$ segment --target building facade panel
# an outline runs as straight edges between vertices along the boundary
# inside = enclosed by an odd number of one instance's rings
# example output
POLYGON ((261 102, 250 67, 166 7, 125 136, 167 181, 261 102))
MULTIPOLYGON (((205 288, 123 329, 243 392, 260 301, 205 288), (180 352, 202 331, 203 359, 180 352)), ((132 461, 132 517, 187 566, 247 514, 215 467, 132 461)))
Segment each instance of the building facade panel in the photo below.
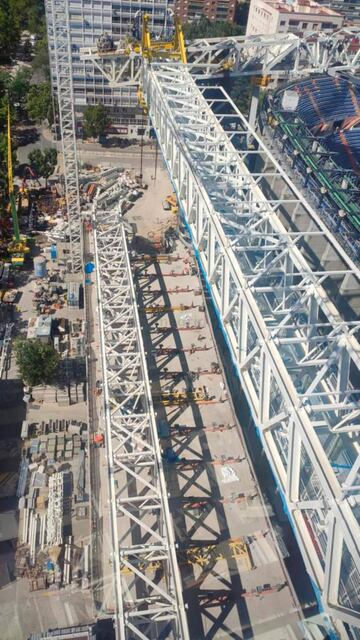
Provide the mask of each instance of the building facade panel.
POLYGON ((183 24, 193 20, 200 19, 204 17, 212 21, 218 20, 222 20, 230 22, 234 22, 235 18, 236 4, 236 0, 175 0, 175 12, 181 20, 183 24))
POLYGON ((326 30, 338 30, 343 24, 344 20, 344 16, 330 8, 319 4, 311 0, 296 0, 292 5, 283 0, 251 0, 246 33, 247 36, 258 35, 269 35, 277 33, 284 33, 291 32, 297 34, 308 34, 315 31, 326 30))
MULTIPOLYGON (((173 0, 112 0, 69 0, 70 33, 72 48, 73 87, 77 122, 81 122, 82 114, 86 105, 103 104, 109 108, 109 114, 113 123, 127 125, 142 121, 142 116, 137 106, 136 87, 126 87, 119 89, 111 89, 101 73, 91 62, 80 59, 80 49, 85 46, 93 46, 101 35, 105 32, 112 36, 116 42, 134 34, 134 26, 141 13, 147 13, 150 17, 150 27, 154 36, 163 35, 167 30, 170 19, 173 0)), ((54 65, 54 44, 52 40, 51 29, 48 28, 49 53, 53 87, 56 89, 56 83, 54 65)), ((46 20, 51 20, 49 15, 46 20)))

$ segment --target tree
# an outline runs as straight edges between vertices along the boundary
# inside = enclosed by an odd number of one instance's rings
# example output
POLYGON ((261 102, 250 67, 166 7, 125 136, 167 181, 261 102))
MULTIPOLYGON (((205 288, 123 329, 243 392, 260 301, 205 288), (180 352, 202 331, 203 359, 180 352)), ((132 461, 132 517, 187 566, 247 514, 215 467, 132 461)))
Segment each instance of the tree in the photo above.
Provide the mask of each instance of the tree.
POLYGON ((26 104, 26 101, 30 86, 31 70, 27 68, 23 68, 18 70, 14 78, 12 79, 8 88, 10 104, 11 103, 18 108, 21 116, 26 104))
POLYGON ((32 60, 33 48, 32 44, 29 38, 27 38, 24 43, 23 46, 23 59, 28 62, 30 62, 32 60))
POLYGON ((20 18, 21 14, 18 12, 16 2, 13 0, 1 0, 0 7, 0 64, 6 64, 10 63, 12 58, 15 54, 19 46, 21 29, 20 18))
POLYGON ((16 359, 16 363, 18 367, 21 378, 27 385, 32 386, 49 383, 53 381, 58 370, 60 359, 59 355, 52 345, 42 343, 41 341, 34 339, 30 340, 24 339, 19 339, 14 342, 14 347, 16 359))
POLYGON ((226 21, 218 20, 213 22, 203 16, 201 19, 188 23, 183 26, 184 35, 187 40, 191 40, 199 38, 225 37, 230 36, 243 35, 245 31, 243 27, 226 21))
POLYGON ((50 125, 53 121, 53 111, 51 87, 49 82, 45 82, 38 85, 31 85, 28 94, 26 102, 26 109, 29 118, 39 123, 46 119, 47 119, 50 125))
POLYGON ((84 113, 83 125, 84 131, 86 137, 95 137, 104 135, 106 128, 110 123, 105 107, 102 105, 90 105, 85 108, 84 113))
POLYGON ((44 177, 46 182, 46 188, 47 186, 47 181, 54 171, 57 163, 57 152, 55 148, 45 149, 45 152, 43 152, 39 149, 35 149, 29 153, 28 159, 31 165, 38 177, 44 177))
POLYGON ((44 2, 41 0, 40 1, 28 0, 27 19, 27 28, 31 33, 43 36, 46 30, 46 27, 44 11, 44 2))
POLYGON ((229 87, 225 86, 226 89, 240 111, 247 117, 249 112, 250 104, 251 100, 252 90, 251 82, 249 77, 240 77, 234 81, 230 80, 230 84, 229 87))
POLYGON ((41 39, 36 42, 34 49, 34 56, 32 62, 32 67, 34 71, 41 73, 44 80, 48 80, 50 77, 50 72, 49 59, 48 46, 46 34, 44 34, 41 39))

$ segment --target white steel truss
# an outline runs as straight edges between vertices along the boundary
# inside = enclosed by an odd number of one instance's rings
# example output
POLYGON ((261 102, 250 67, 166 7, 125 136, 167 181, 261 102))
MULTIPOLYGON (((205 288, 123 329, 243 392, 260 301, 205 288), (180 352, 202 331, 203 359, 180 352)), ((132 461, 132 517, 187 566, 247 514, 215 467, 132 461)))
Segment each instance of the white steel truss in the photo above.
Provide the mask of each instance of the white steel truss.
POLYGON ((69 224, 71 252, 71 266, 73 272, 80 272, 82 267, 81 231, 79 182, 76 146, 75 122, 73 90, 71 49, 68 0, 45 0, 47 25, 49 41, 54 43, 54 52, 56 83, 63 158, 67 212, 69 224))
POLYGON ((143 640, 163 637, 181 640, 189 639, 174 539, 167 500, 166 488, 148 377, 124 228, 117 211, 96 210, 94 240, 97 272, 97 290, 103 375, 104 409, 108 463, 116 605, 115 619, 118 639, 139 638, 143 640))
POLYGON ((322 73, 331 70, 350 70, 354 71, 360 67, 360 55, 353 43, 358 42, 360 37, 360 30, 356 28, 342 30, 329 34, 319 31, 300 37, 290 33, 282 34, 203 39, 196 40, 189 44, 187 51, 190 68, 194 76, 222 76, 224 69, 224 60, 228 64, 232 75, 265 75, 270 74, 277 77, 297 77, 314 72, 322 73))
POLYGON ((148 103, 150 116, 205 278, 228 344, 235 368, 240 378, 265 450, 293 524, 308 571, 321 594, 325 608, 339 631, 345 634, 343 622, 360 627, 359 593, 360 585, 360 451, 358 441, 360 430, 360 369, 359 321, 345 322, 331 300, 328 284, 334 276, 360 281, 359 271, 342 255, 346 268, 339 272, 311 266, 305 249, 310 237, 333 243, 328 231, 309 214, 310 225, 302 232, 287 229, 281 212, 308 212, 309 207, 221 87, 198 87, 186 67, 170 64, 144 65, 143 89, 148 103))
MULTIPOLYGON (((318 31, 302 38, 290 33, 267 36, 235 37, 193 40, 187 47, 188 68, 194 77, 223 77, 226 69, 234 76, 247 75, 271 75, 275 77, 284 77, 289 79, 316 72, 355 71, 360 68, 360 52, 354 44, 360 40, 360 29, 355 28, 338 31, 330 35, 318 31)), ((81 59, 91 60, 109 83, 109 87, 116 87, 139 84, 142 60, 141 54, 119 47, 114 51, 99 53, 96 46, 81 48, 81 59)))

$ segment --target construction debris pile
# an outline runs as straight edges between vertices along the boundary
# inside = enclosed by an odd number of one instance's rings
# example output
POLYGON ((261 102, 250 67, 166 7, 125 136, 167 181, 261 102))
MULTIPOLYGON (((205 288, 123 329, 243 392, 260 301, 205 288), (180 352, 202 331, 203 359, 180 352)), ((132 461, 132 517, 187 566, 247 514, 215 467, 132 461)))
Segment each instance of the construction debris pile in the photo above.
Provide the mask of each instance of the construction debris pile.
POLYGON ((130 207, 141 195, 141 191, 147 187, 136 176, 132 177, 129 171, 119 168, 112 168, 103 171, 95 176, 84 175, 81 180, 82 184, 82 192, 87 202, 91 202, 96 199, 97 208, 112 208, 118 203, 119 209, 119 213, 125 213, 130 207))
POLYGON ((50 277, 45 281, 37 281, 36 283, 33 301, 33 307, 39 314, 48 314, 60 309, 65 305, 66 299, 66 288, 63 283, 55 282, 51 281, 50 277))
POLYGON ((89 499, 87 492, 87 480, 85 472, 85 460, 87 437, 87 424, 76 421, 57 420, 30 424, 23 422, 22 435, 24 446, 17 490, 19 501, 19 540, 16 556, 16 572, 18 577, 25 576, 29 578, 31 590, 50 588, 57 589, 71 583, 74 576, 83 589, 88 587, 89 571, 89 550, 87 545, 82 547, 76 544, 76 520, 82 520, 87 509, 86 503, 89 499), (83 507, 79 512, 78 506, 83 507))

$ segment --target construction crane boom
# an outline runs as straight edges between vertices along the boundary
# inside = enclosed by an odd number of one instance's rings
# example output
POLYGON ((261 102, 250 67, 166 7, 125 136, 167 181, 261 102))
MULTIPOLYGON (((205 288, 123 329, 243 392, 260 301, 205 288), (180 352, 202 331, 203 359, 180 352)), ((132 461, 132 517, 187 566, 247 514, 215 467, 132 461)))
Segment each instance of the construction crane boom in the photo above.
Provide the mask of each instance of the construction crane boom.
POLYGON ((7 123, 7 143, 8 177, 8 188, 10 205, 13 224, 14 239, 18 244, 20 241, 20 235, 18 219, 15 197, 14 192, 13 176, 12 155, 11 135, 10 116, 10 106, 8 106, 7 123))

